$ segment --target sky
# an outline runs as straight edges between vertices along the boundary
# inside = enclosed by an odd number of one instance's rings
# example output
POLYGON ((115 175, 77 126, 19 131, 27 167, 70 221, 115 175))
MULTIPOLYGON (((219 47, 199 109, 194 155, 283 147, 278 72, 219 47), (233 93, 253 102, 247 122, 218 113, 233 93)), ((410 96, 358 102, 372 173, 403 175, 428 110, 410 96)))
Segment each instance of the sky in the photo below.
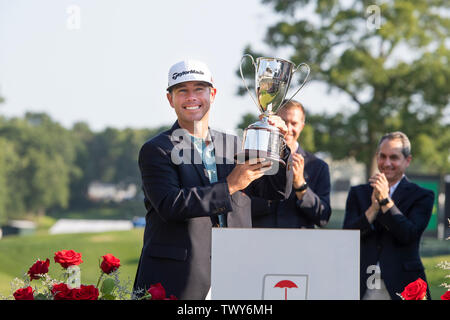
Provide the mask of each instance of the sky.
MULTIPOLYGON (((6 101, 0 105, 0 114, 8 117, 23 116, 27 111, 47 113, 54 120, 69 128, 77 121, 85 121, 94 131, 101 131, 107 127, 124 128, 153 128, 163 125, 171 125, 177 118, 166 98, 167 74, 171 65, 186 58, 198 59, 208 64, 212 72, 218 92, 210 114, 210 127, 232 133, 244 114, 250 112, 257 114, 258 109, 248 94, 239 97, 236 93, 243 81, 236 75, 245 47, 250 44, 253 49, 267 53, 275 57, 290 58, 264 45, 264 39, 267 29, 279 20, 270 6, 261 4, 260 0, 231 1, 211 0, 172 0, 158 1, 136 0, 0 0, 0 94, 6 101)), ((325 85, 308 83, 295 98, 303 102, 309 113, 325 112, 332 113, 350 103, 347 97, 327 92, 325 85)), ((289 95, 298 89, 295 76, 289 95)))

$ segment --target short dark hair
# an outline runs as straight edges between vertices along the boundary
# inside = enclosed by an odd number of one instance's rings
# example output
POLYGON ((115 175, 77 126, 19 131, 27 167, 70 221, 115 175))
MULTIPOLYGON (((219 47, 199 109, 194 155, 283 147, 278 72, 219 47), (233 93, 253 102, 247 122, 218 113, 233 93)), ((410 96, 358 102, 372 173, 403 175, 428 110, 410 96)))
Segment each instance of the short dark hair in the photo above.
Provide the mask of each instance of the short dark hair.
POLYGON ((381 145, 384 140, 400 140, 402 144, 402 149, 401 151, 405 158, 406 158, 411 155, 411 144, 407 135, 402 132, 398 131, 394 131, 396 132, 391 132, 384 135, 383 135, 379 141, 377 148, 377 152, 378 154, 381 145))
POLYGON ((298 101, 294 100, 292 100, 284 99, 281 105, 283 107, 279 109, 278 108, 277 114, 280 114, 278 113, 283 111, 281 110, 287 109, 285 110, 292 108, 298 108, 302 111, 303 117, 303 122, 305 122, 306 118, 306 114, 304 106, 298 101))

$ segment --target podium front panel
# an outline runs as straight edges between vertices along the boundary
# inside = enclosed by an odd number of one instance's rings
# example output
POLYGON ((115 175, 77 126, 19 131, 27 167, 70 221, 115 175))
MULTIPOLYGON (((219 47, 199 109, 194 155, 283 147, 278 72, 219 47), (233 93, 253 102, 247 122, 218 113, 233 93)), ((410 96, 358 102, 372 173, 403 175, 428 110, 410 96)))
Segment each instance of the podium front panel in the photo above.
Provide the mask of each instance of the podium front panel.
POLYGON ((322 300, 359 300, 359 294, 360 264, 359 260, 360 248, 360 238, 359 231, 353 230, 295 229, 257 229, 235 228, 213 228, 212 235, 211 298, 215 300, 322 300))

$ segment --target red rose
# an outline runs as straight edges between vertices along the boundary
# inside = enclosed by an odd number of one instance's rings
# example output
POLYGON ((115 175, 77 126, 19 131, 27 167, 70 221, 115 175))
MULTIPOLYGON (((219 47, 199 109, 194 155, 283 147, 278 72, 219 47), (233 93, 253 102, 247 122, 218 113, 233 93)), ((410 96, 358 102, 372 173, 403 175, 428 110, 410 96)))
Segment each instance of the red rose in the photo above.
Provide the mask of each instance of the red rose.
POLYGON ((148 291, 151 295, 151 300, 164 300, 166 297, 166 293, 164 287, 160 284, 162 283, 156 283, 158 284, 151 285, 148 291))
POLYGON ((19 289, 14 292, 13 295, 16 301, 17 300, 34 300, 33 291, 32 287, 31 286, 27 286, 29 287, 19 289))
POLYGON ((99 292, 97 288, 93 285, 87 285, 89 286, 82 285, 78 288, 72 289, 71 296, 72 300, 98 300, 99 292))
POLYGON ((103 256, 102 255, 103 260, 100 266, 100 267, 104 273, 109 274, 114 271, 118 269, 120 266, 120 260, 109 253, 103 256))
POLYGON ((64 283, 60 283, 58 284, 54 284, 51 291, 54 297, 54 300, 70 300, 72 299, 71 294, 72 294, 72 290, 64 283))
POLYGON ((72 250, 62 250, 55 253, 54 259, 56 263, 60 263, 63 268, 67 268, 72 265, 78 265, 83 262, 81 258, 81 253, 78 253, 72 250))
POLYGON ((417 280, 407 285, 401 295, 405 300, 423 300, 426 298, 426 294, 427 284, 425 281, 420 278, 417 279, 417 280))
POLYGON ((48 273, 48 270, 50 262, 48 258, 47 257, 46 261, 37 260, 30 268, 28 271, 28 275, 30 276, 30 280, 37 279, 41 278, 40 277, 40 274, 44 274, 48 273))
POLYGON ((450 300, 450 290, 446 291, 441 297, 441 300, 450 300))

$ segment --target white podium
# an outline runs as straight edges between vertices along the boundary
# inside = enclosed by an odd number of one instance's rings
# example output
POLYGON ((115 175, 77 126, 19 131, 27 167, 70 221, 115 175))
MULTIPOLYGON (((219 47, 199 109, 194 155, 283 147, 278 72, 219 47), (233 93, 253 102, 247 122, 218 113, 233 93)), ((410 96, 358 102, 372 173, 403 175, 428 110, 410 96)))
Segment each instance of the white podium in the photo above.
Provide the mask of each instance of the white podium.
POLYGON ((294 229, 256 229, 234 228, 212 228, 211 300, 354 300, 359 300, 359 290, 360 268, 359 256, 360 252, 360 236, 357 230, 294 229))

